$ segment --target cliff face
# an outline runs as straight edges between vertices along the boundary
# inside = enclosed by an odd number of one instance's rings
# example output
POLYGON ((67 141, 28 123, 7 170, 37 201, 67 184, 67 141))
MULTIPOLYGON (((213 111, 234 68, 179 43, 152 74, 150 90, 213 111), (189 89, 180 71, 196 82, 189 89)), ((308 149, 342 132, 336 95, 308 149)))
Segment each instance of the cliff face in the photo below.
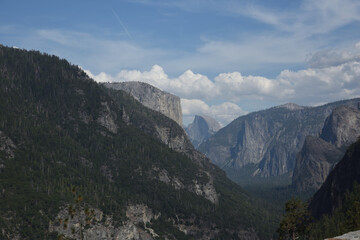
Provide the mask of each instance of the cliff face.
POLYGON ((255 164, 259 167, 254 173, 264 177, 280 175, 294 171, 296 155, 300 151, 307 135, 319 136, 325 120, 337 106, 346 105, 356 108, 360 99, 353 99, 331 103, 317 107, 302 107, 295 104, 288 104, 249 114, 238 118, 225 127, 218 131, 199 147, 199 150, 204 153, 218 166, 236 169, 241 168, 251 163, 255 164))
POLYGON ((308 136, 305 141, 303 147, 301 151, 298 155, 296 160, 296 164, 292 180, 292 184, 295 189, 299 192, 303 192, 309 190, 317 190, 321 186, 332 169, 336 164, 340 160, 344 153, 337 148, 332 144, 325 141, 323 139, 311 136, 308 136))
POLYGON ((336 108, 326 121, 320 137, 326 141, 334 144, 337 148, 341 148, 345 149, 351 144, 355 142, 360 135, 360 110, 344 106, 341 107, 336 108))
POLYGON ((360 182, 360 142, 359 140, 349 147, 345 155, 339 163, 335 167, 329 175, 324 183, 314 196, 309 206, 310 209, 313 215, 316 219, 320 218, 323 215, 332 213, 333 210, 341 205, 344 200, 345 194, 348 191, 350 191, 355 181, 360 182))
POLYGON ((296 161, 296 165, 294 171, 292 184, 298 192, 310 190, 315 190, 319 189, 331 170, 342 157, 344 154, 346 149, 350 144, 355 142, 360 135, 360 110, 345 106, 340 106, 334 110, 330 116, 326 119, 320 138, 308 136, 306 139, 302 149, 298 155, 296 161))
POLYGON ((172 119, 176 122, 182 127, 182 112, 180 98, 176 96, 166 92, 160 90, 149 84, 141 82, 120 82, 118 83, 106 83, 102 84, 106 87, 118 90, 122 90, 128 93, 137 100, 145 106, 149 108, 159 112, 172 119))
POLYGON ((185 128, 185 130, 195 148, 196 148, 202 143, 215 133, 221 128, 220 124, 214 119, 210 117, 206 116, 200 116, 196 115, 193 121, 189 126, 185 128))

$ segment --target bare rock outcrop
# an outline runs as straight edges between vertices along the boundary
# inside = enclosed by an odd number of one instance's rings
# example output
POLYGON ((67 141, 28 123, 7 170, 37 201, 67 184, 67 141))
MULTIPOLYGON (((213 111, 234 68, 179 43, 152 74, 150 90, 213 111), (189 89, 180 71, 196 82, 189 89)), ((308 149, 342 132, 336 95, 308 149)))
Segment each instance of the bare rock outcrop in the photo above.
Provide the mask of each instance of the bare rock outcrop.
POLYGON ((323 128, 320 137, 307 136, 302 149, 297 156, 292 182, 293 187, 299 192, 319 189, 326 179, 330 172, 343 156, 345 154, 346 148, 356 141, 360 135, 360 110, 345 106, 341 106, 334 109, 334 110, 326 120, 323 128))
POLYGON ((221 128, 221 125, 214 119, 208 116, 202 116, 196 115, 193 121, 189 126, 185 128, 185 130, 195 148, 196 148, 202 143, 215 133, 221 128))
POLYGON ((163 91, 153 86, 146 83, 140 82, 118 82, 116 83, 106 83, 102 84, 106 87, 118 90, 122 90, 129 93, 133 97, 145 106, 151 109, 159 112, 172 119, 176 122, 182 127, 182 112, 180 98, 172 94, 163 91))
POLYGON ((326 121, 320 137, 326 141, 332 143, 338 148, 346 149, 349 145, 355 142, 360 135, 360 110, 346 106, 342 106, 337 108, 336 108, 326 121))
POLYGON ((145 205, 140 204, 138 205, 129 205, 126 210, 126 216, 128 220, 118 227, 115 227, 115 223, 112 216, 106 215, 99 209, 93 209, 93 215, 92 220, 89 224, 84 208, 80 208, 76 214, 71 218, 68 213, 68 207, 64 207, 58 214, 55 220, 49 223, 49 232, 56 232, 68 238, 75 239, 83 239, 92 240, 103 239, 126 240, 152 240, 158 236, 153 229, 146 227, 146 223, 150 223, 152 220, 156 220, 160 215, 154 215, 151 209, 150 209, 145 205), (143 226, 141 228, 139 224, 143 226))

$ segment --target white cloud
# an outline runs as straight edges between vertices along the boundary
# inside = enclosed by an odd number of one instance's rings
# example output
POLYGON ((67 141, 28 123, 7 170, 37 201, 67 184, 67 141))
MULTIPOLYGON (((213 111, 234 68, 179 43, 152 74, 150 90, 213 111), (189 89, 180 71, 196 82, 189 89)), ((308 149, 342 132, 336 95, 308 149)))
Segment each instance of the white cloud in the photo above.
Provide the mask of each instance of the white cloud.
POLYGON ((310 100, 321 102, 324 100, 328 101, 356 97, 360 96, 360 62, 356 61, 352 62, 345 63, 335 66, 320 68, 311 68, 295 72, 287 70, 281 72, 281 73, 276 80, 287 82, 289 87, 288 89, 292 89, 295 93, 290 97, 298 101, 306 102, 310 100))
POLYGON ((360 61, 360 42, 359 42, 355 44, 355 47, 350 49, 351 50, 344 51, 340 51, 340 52, 328 49, 323 50, 319 51, 312 55, 310 59, 308 61, 309 66, 312 68, 321 68, 335 66, 354 61, 360 61))
POLYGON ((248 76, 244 77, 238 72, 234 72, 232 73, 222 73, 218 75, 215 79, 215 84, 220 90, 223 94, 227 93, 227 97, 237 101, 244 97, 248 97, 263 98, 268 95, 274 95, 276 89, 276 94, 282 94, 277 87, 277 82, 264 77, 256 76, 248 76))
POLYGON ((87 71, 88 75, 98 82, 102 82, 106 81, 110 82, 139 81, 148 83, 166 91, 185 98, 192 98, 196 97, 198 98, 207 99, 212 98, 219 95, 219 92, 214 83, 205 76, 200 74, 196 74, 189 70, 185 72, 177 78, 169 78, 167 74, 164 72, 163 68, 158 65, 154 65, 150 71, 141 72, 137 70, 122 70, 114 77, 102 72, 98 75, 94 75, 89 71, 87 71))
POLYGON ((273 26, 278 30, 291 33, 304 38, 319 34, 324 34, 336 30, 336 29, 352 22, 360 20, 360 2, 356 0, 305 0, 301 2, 300 7, 292 11, 288 9, 285 11, 278 11, 253 4, 249 4, 244 7, 243 5, 234 6, 228 11, 236 12, 242 15, 248 16, 262 22, 273 26))
POLYGON ((202 114, 212 116, 216 119, 224 124, 248 111, 254 110, 249 108, 243 103, 261 102, 265 105, 272 103, 276 104, 280 103, 293 102, 303 105, 310 105, 322 102, 328 102, 360 96, 360 59, 355 51, 334 52, 321 52, 314 54, 313 60, 315 67, 305 69, 297 71, 284 70, 276 77, 272 79, 260 76, 244 76, 239 72, 220 73, 211 81, 207 76, 193 72, 188 70, 176 78, 170 78, 165 72, 163 68, 158 65, 154 65, 149 71, 127 70, 120 71, 115 77, 103 72, 97 75, 93 75, 90 71, 86 72, 98 82, 111 81, 141 81, 146 82, 168 92, 172 93, 182 98, 184 122, 190 121, 191 117, 196 114, 202 114), (215 105, 209 105, 209 102, 222 103, 215 105))
POLYGON ((214 118, 221 123, 222 126, 224 126, 236 118, 247 113, 247 112, 243 110, 236 104, 229 102, 224 102, 220 104, 216 105, 209 105, 203 101, 198 99, 181 99, 181 104, 182 106, 185 123, 190 123, 193 119, 194 115, 203 115, 210 116, 214 118))

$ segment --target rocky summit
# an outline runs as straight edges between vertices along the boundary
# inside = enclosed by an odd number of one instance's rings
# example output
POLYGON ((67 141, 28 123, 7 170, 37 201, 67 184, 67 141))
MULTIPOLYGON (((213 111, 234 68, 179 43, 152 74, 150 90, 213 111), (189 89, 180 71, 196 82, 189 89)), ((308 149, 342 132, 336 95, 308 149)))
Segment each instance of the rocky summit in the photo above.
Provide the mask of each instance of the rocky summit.
POLYGON ((205 141, 215 133, 221 128, 221 125, 214 119, 208 116, 202 116, 196 115, 194 118, 193 122, 186 127, 185 130, 195 148, 196 148, 202 143, 205 141))
POLYGON ((149 84, 142 82, 118 82, 114 83, 106 83, 102 84, 106 87, 118 90, 122 90, 128 93, 137 100, 145 106, 161 113, 177 122, 182 127, 182 112, 180 98, 174 95, 163 91, 149 84))

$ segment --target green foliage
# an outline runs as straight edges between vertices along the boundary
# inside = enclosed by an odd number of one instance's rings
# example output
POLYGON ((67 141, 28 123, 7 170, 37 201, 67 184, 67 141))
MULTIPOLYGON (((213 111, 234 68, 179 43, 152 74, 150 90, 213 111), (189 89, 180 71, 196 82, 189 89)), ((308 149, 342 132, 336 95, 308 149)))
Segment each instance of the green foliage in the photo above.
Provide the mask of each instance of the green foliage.
POLYGON ((320 220, 313 222, 310 227, 310 240, 320 240, 331 237, 338 236, 351 231, 360 230, 360 186, 355 180, 351 191, 346 193, 345 200, 343 204, 333 212, 333 214, 329 216, 327 215, 323 216, 320 220))
POLYGON ((301 238, 302 239, 307 239, 308 230, 308 226, 310 222, 310 214, 307 209, 307 205, 299 199, 294 199, 289 200, 285 205, 285 213, 281 222, 280 221, 280 226, 278 230, 279 234, 279 240, 286 240, 291 239, 293 240, 301 238))
MULTIPOLYGON (((159 114, 146 109, 124 94, 119 93, 115 96, 87 77, 80 68, 54 56, 0 46, 0 130, 13 141, 16 146, 14 159, 8 158, 2 153, 1 160, 6 167, 0 170, 0 228, 5 231, 0 232, 0 238, 7 239, 7 233, 19 234, 22 239, 56 239, 57 235, 49 232, 49 222, 54 220, 61 208, 74 201, 74 194, 68 191, 73 186, 78 186, 76 192, 81 192, 81 199, 76 195, 75 201, 100 210, 113 216, 115 223, 119 225, 126 220, 125 211, 127 204, 144 203, 155 212, 160 212, 163 219, 194 219, 195 224, 206 227, 214 223, 224 236, 239 229, 256 229, 262 239, 268 239, 272 234, 277 222, 265 217, 269 214, 239 187, 226 178, 225 174, 217 168, 211 170, 220 204, 216 205, 186 189, 177 189, 158 180, 155 168, 164 169, 172 176, 176 176, 185 186, 191 186, 194 179, 201 183, 207 182, 208 178, 191 159, 170 149, 164 144, 156 140, 151 133, 149 121, 155 122, 170 121, 159 114), (118 128, 115 134, 99 123, 99 117, 104 114, 104 103, 108 107, 111 117, 118 128), (126 108, 135 124, 129 126, 122 119, 122 107, 126 108)), ((165 234, 179 238, 189 238, 167 224, 157 226, 165 234)), ((170 122, 172 136, 180 135, 181 128, 170 122)), ((71 207, 70 216, 75 213, 71 207)))

